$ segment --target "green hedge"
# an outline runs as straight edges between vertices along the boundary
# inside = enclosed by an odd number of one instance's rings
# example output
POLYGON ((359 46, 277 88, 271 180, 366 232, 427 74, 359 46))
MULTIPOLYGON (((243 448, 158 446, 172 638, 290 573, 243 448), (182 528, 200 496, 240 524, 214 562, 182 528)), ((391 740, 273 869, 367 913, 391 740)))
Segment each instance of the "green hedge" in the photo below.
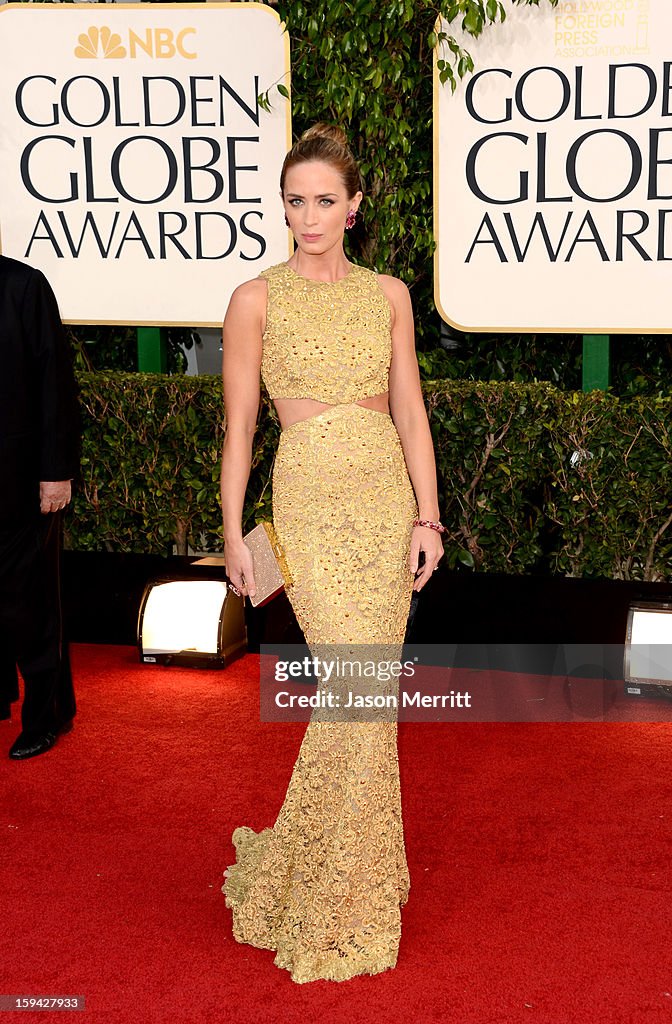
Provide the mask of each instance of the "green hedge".
POLYGON ((557 528, 558 541, 554 547, 552 569, 563 574, 653 581, 670 579, 672 567, 672 396, 622 399, 596 392, 589 395, 565 393, 561 396, 557 425, 549 436, 553 471, 549 479, 545 513, 557 528), (568 466, 569 450, 589 451, 593 457, 574 469, 568 466))
MULTIPOLYGON (((442 519, 449 529, 446 550, 448 563, 490 572, 543 573, 645 580, 669 579, 672 562, 672 515, 670 507, 672 454, 672 397, 620 399, 605 393, 563 392, 548 384, 489 383, 441 381, 422 384, 436 449, 442 519)), ((83 415, 82 478, 68 523, 67 544, 74 549, 159 553, 220 549, 219 462, 224 429, 220 378, 111 373, 79 374, 83 415)), ((279 427, 266 395, 263 395, 245 512, 245 529, 270 513, 272 463, 279 427)))

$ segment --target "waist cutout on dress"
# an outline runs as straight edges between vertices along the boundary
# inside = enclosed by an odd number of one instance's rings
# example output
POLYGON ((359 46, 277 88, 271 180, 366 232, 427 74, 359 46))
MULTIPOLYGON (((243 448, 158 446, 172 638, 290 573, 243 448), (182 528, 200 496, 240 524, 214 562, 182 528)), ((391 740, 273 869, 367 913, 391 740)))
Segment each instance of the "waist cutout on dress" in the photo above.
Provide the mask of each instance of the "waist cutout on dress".
POLYGON ((299 427, 305 426, 310 423, 319 423, 331 417, 341 419, 345 416, 351 415, 353 411, 367 415, 372 414, 375 416, 382 417, 391 421, 391 417, 389 411, 383 411, 361 405, 357 402, 347 402, 334 404, 316 414, 308 416, 296 421, 280 431, 283 436, 299 427))

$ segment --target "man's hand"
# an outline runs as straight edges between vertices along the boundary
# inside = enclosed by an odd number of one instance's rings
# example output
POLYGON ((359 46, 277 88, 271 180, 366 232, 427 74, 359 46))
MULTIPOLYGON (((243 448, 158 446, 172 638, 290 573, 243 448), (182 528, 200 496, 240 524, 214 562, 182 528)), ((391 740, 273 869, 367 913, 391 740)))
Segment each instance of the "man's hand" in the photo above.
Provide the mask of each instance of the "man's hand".
POLYGON ((43 514, 55 512, 63 509, 71 501, 71 483, 68 479, 67 481, 44 481, 40 482, 40 509, 43 514))

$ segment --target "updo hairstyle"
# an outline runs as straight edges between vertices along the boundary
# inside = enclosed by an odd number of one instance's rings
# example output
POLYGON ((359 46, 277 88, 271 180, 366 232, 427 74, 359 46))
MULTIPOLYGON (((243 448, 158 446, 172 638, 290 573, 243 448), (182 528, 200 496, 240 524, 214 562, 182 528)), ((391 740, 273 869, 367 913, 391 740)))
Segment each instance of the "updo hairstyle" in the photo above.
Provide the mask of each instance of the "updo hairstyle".
POLYGON ((285 176, 290 168, 304 162, 319 161, 329 164, 337 170, 342 177, 349 200, 359 191, 363 191, 361 176, 355 159, 348 145, 345 133, 340 126, 319 122, 304 132, 285 157, 280 177, 281 192, 284 197, 285 176))

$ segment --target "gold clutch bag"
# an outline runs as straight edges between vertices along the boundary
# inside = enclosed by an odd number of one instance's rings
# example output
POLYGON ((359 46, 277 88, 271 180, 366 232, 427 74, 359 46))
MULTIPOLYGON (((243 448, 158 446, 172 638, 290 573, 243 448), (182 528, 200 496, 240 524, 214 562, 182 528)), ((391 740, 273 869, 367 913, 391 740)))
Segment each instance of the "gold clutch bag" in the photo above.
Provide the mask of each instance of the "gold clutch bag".
POLYGON ((243 537, 244 542, 252 554, 256 589, 256 595, 249 598, 253 607, 263 606, 293 582, 284 553, 272 524, 264 520, 243 537))

